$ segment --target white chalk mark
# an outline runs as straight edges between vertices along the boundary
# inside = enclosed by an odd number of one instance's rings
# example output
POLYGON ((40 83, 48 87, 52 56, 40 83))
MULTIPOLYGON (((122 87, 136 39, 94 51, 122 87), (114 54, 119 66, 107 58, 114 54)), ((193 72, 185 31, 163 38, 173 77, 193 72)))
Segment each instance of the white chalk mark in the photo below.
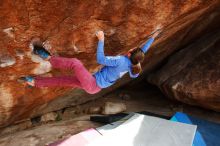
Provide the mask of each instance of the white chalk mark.
POLYGON ((182 83, 178 82, 172 86, 173 91, 174 90, 178 90, 178 86, 179 87, 182 85, 180 84, 182 83))
POLYGON ((22 60, 24 59, 25 52, 21 50, 18 49, 14 52, 16 52, 16 56, 20 57, 18 58, 22 60))
POLYGON ((9 87, 5 86, 6 85, 2 83, 1 85, 0 83, 0 105, 1 103, 0 107, 4 110, 1 110, 5 113, 1 113, 0 116, 0 121, 2 122, 7 121, 10 117, 11 113, 11 109, 13 106, 13 97, 11 93, 11 89, 9 87))
POLYGON ((50 51, 52 47, 51 46, 50 42, 48 40, 44 42, 43 43, 43 47, 47 50, 49 51, 49 49, 50 51))
POLYGON ((42 74, 47 73, 51 71, 52 67, 49 61, 43 61, 38 63, 40 64, 33 70, 33 74, 39 75, 42 74))
POLYGON ((10 28, 3 29, 3 32, 7 34, 10 38, 14 38, 15 37, 14 34, 14 28, 12 27, 8 27, 10 28))
POLYGON ((116 29, 114 28, 110 29, 105 33, 109 36, 110 36, 116 33, 116 29))
POLYGON ((3 84, 0 84, 0 95, 1 99, 0 97, 1 106, 4 106, 5 108, 9 108, 13 106, 13 98, 11 93, 11 89, 9 87, 5 86, 4 82, 3 84))
POLYGON ((29 45, 30 51, 33 51, 34 49, 34 47, 32 41, 29 45))
POLYGON ((0 58, 0 67, 4 68, 5 67, 10 66, 16 63, 16 62, 15 58, 10 56, 11 55, 1 55, 0 58))
POLYGON ((49 61, 44 60, 38 56, 30 52, 27 53, 27 54, 29 58, 30 58, 32 62, 37 63, 38 63, 37 67, 33 69, 32 74, 34 74, 38 75, 47 73, 51 71, 52 69, 52 67, 49 61))
POLYGON ((84 52, 80 50, 80 48, 75 45, 72 45, 73 48, 75 53, 80 54, 78 53, 84 52))

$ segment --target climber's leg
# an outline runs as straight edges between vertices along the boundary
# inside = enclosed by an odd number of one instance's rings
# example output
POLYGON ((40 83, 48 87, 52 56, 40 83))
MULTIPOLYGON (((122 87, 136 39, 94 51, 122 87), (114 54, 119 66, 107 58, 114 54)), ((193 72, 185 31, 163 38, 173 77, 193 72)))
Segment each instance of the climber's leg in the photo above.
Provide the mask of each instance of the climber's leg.
POLYGON ((68 76, 52 77, 37 77, 25 76, 27 77, 22 77, 18 79, 19 82, 25 84, 23 85, 28 85, 30 87, 36 86, 37 87, 70 87, 74 88, 77 87, 81 87, 80 83, 76 77, 72 76, 68 76))
MULTIPOLYGON (((50 58, 51 65, 55 68, 66 69, 70 69, 74 71, 74 75, 72 76, 52 77, 36 77, 33 79, 34 85, 31 86, 42 87, 52 87, 56 86, 67 87, 74 87, 72 88, 78 87, 83 89, 87 92, 91 94, 94 94, 100 91, 102 89, 101 88, 97 86, 95 77, 88 71, 78 59, 74 58, 53 57, 50 58)), ((28 85, 32 85, 31 84, 29 80, 25 80, 28 85)))
POLYGON ((70 58, 56 57, 52 56, 49 60, 52 66, 52 67, 62 69, 69 69, 73 71, 74 72, 74 76, 77 78, 80 83, 81 87, 89 93, 93 94, 101 90, 98 86, 97 86, 95 77, 87 70, 81 62, 81 61, 75 58, 70 58))
POLYGON ((38 87, 70 87, 74 88, 78 87, 81 88, 80 82, 78 80, 75 76, 61 76, 57 77, 38 77, 34 78, 35 86, 38 87))
POLYGON ((79 59, 73 58, 67 58, 63 57, 51 56, 51 59, 50 57, 49 61, 53 68, 60 69, 64 69, 68 70, 66 69, 73 70, 74 72, 74 68, 73 67, 76 61, 77 60, 79 59))

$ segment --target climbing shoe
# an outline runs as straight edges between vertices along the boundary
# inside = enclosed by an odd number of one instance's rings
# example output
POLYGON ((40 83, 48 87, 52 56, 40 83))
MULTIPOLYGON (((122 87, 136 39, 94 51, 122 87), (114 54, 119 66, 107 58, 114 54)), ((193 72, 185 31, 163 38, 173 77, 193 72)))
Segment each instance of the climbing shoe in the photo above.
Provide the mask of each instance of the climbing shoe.
POLYGON ((39 45, 34 45, 33 48, 34 46, 33 52, 34 54, 39 56, 43 59, 47 59, 50 55, 50 54, 43 46, 39 45))
POLYGON ((34 78, 30 76, 24 76, 26 77, 21 77, 18 79, 18 83, 19 82, 25 85, 28 85, 28 87, 33 87, 34 85, 33 80, 34 82, 34 78))

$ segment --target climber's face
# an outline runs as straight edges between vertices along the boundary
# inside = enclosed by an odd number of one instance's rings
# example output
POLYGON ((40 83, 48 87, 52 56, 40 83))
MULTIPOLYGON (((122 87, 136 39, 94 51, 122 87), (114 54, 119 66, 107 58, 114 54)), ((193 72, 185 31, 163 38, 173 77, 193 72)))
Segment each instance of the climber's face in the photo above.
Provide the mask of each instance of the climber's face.
POLYGON ((142 72, 142 68, 140 63, 139 63, 135 65, 132 65, 132 66, 131 70, 133 74, 138 74, 142 72))

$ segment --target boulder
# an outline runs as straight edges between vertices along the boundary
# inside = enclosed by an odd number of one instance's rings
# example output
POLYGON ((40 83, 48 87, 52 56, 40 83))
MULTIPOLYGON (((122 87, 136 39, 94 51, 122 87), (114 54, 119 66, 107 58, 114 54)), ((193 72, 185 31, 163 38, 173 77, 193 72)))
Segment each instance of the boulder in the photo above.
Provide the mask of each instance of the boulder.
POLYGON ((124 78, 114 86, 105 90, 98 95, 89 95, 81 90, 66 88, 46 88, 42 89, 36 88, 27 88, 17 82, 17 78, 26 75, 47 75, 48 72, 53 75, 58 75, 61 73, 48 67, 48 63, 34 59, 29 44, 33 37, 39 37, 44 41, 51 46, 50 50, 52 54, 67 57, 76 57, 81 60, 89 71, 93 73, 98 70, 100 66, 96 61, 96 52, 97 40, 94 33, 98 30, 104 30, 106 34, 105 49, 106 55, 113 55, 122 54, 126 52, 130 49, 138 46, 144 43, 154 29, 159 25, 164 26, 162 36, 157 40, 149 51, 143 66, 146 72, 156 66, 168 56, 197 37, 205 32, 206 28, 212 25, 211 29, 219 27, 219 23, 214 23, 219 13, 219 0, 211 0, 207 1, 195 0, 178 1, 166 0, 156 0, 152 1, 146 0, 137 1, 133 0, 129 1, 125 0, 113 0, 109 1, 105 0, 85 0, 81 1, 77 0, 41 0, 35 1, 31 0, 21 1, 15 1, 1 0, 0 7, 0 56, 8 55, 8 57, 1 59, 0 65, 0 127, 6 126, 13 123, 66 107, 82 103, 100 96, 107 92, 111 91, 115 88, 130 81, 127 77, 124 78))
POLYGON ((188 104, 195 105, 210 109, 217 111, 220 111, 220 101, 219 103, 220 95, 220 31, 219 31, 205 36, 179 51, 173 55, 169 57, 167 63, 160 68, 160 69, 148 76, 148 81, 158 86, 162 91, 166 95, 171 98, 188 104))

